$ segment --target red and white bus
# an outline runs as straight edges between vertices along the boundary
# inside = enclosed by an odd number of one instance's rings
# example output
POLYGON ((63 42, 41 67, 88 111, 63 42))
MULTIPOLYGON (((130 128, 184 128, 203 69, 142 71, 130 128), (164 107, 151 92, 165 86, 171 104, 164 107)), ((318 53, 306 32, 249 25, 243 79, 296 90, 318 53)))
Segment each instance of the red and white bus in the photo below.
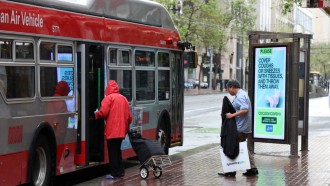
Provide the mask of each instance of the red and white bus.
MULTIPOLYGON (((107 152, 103 135, 104 121, 95 120, 94 113, 104 96, 104 89, 107 81, 111 79, 116 80, 123 95, 129 100, 132 111, 143 111, 141 115, 134 113, 135 121, 132 125, 142 126, 142 135, 147 138, 161 140, 166 151, 172 146, 183 145, 183 71, 182 54, 185 47, 181 44, 179 36, 167 11, 159 3, 143 0, 20 0, 11 1, 0 0, 0 185, 15 185, 27 183, 34 185, 50 185, 55 176, 75 171, 82 168, 108 163, 107 152)), ((136 156, 127 137, 122 144, 123 159, 136 156)))

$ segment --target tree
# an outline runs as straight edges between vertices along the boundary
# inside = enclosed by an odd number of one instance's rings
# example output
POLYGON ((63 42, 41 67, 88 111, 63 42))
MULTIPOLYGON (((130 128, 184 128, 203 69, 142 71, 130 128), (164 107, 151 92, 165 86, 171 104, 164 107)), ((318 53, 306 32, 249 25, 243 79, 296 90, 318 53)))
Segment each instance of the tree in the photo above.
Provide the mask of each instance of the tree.
POLYGON ((316 43, 311 45, 311 50, 310 67, 310 71, 316 71, 320 73, 327 79, 329 79, 330 75, 330 51, 329 52, 330 47, 330 43, 316 43))
MULTIPOLYGON (((247 50, 248 46, 243 44, 245 43, 249 43, 247 42, 248 38, 246 32, 253 29, 255 22, 256 18, 254 4, 255 6, 255 0, 231 0, 233 1, 229 1, 228 5, 230 12, 231 17, 229 24, 224 27, 229 31, 229 35, 227 34, 226 40, 220 46, 218 50, 218 54, 217 59, 218 57, 219 61, 217 68, 219 68, 221 64, 221 55, 226 52, 227 43, 230 37, 231 38, 236 38, 238 42, 239 42, 245 46, 247 52, 247 50)), ((233 57, 233 53, 229 54, 230 61, 232 61, 233 57)), ((216 77, 214 75, 214 82, 216 81, 216 77)), ((219 77, 221 77, 221 72, 219 72, 219 77)), ((244 51, 244 47, 243 49, 242 53, 244 51)), ((214 84, 214 89, 215 87, 215 82, 214 84)))
MULTIPOLYGON (((229 1, 209 0, 184 0, 182 5, 176 0, 154 0, 164 5, 169 11, 180 34, 182 40, 191 42, 200 49, 203 48, 212 48, 215 55, 215 59, 220 59, 215 61, 215 69, 219 69, 221 62, 221 53, 226 51, 226 45, 230 37, 231 38, 241 38, 246 39, 246 31, 251 29, 254 24, 256 16, 253 15, 252 3, 256 0, 233 0, 229 1), (179 14, 179 7, 183 13, 179 14)), ((206 61, 202 59, 201 68, 206 61)), ((216 72, 213 77, 214 81, 215 82, 216 72)), ((215 89, 215 83, 213 85, 215 89)))
POLYGON ((282 13, 285 14, 289 13, 287 12, 292 12, 293 10, 294 4, 299 5, 297 6, 301 6, 302 4, 302 0, 281 0, 283 5, 282 9, 282 13))

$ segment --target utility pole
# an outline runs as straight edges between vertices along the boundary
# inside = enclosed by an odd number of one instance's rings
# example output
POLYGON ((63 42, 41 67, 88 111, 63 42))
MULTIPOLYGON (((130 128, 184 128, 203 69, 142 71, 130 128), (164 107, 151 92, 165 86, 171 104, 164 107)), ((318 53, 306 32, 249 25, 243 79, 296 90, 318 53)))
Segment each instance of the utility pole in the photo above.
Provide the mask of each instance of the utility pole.
POLYGON ((210 60, 210 64, 209 79, 209 84, 208 84, 210 91, 212 88, 212 77, 213 71, 212 73, 213 63, 213 48, 209 48, 208 51, 209 49, 210 60))

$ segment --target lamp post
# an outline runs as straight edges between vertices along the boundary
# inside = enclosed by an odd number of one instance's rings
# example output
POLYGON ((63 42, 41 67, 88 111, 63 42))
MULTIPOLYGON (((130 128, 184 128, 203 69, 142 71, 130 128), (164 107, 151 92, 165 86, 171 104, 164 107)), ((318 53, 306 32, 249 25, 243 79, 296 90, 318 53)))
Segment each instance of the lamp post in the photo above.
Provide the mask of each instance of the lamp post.
POLYGON ((213 63, 213 48, 208 48, 208 52, 210 56, 210 63, 209 78, 209 84, 208 84, 210 91, 212 88, 212 77, 213 71, 212 73, 213 63))

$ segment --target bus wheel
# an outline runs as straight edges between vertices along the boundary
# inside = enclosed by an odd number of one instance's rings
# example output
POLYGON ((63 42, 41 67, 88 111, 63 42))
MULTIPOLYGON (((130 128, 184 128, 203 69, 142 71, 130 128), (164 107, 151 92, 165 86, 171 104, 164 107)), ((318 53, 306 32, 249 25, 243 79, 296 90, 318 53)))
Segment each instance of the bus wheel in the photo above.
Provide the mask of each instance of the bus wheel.
POLYGON ((168 154, 169 148, 168 142, 167 142, 168 140, 166 132, 162 129, 159 129, 158 132, 157 139, 160 143, 163 148, 165 153, 168 154))
POLYGON ((36 142, 35 148, 33 154, 34 154, 33 158, 32 171, 32 181, 33 185, 38 186, 45 186, 50 185, 51 169, 51 155, 49 145, 49 143, 47 139, 44 135, 41 135, 36 142))
POLYGON ((156 137, 158 141, 159 141, 163 148, 165 153, 168 154, 169 152, 169 150, 171 139, 170 117, 168 112, 164 111, 160 114, 160 115, 158 123, 157 137, 156 137))

